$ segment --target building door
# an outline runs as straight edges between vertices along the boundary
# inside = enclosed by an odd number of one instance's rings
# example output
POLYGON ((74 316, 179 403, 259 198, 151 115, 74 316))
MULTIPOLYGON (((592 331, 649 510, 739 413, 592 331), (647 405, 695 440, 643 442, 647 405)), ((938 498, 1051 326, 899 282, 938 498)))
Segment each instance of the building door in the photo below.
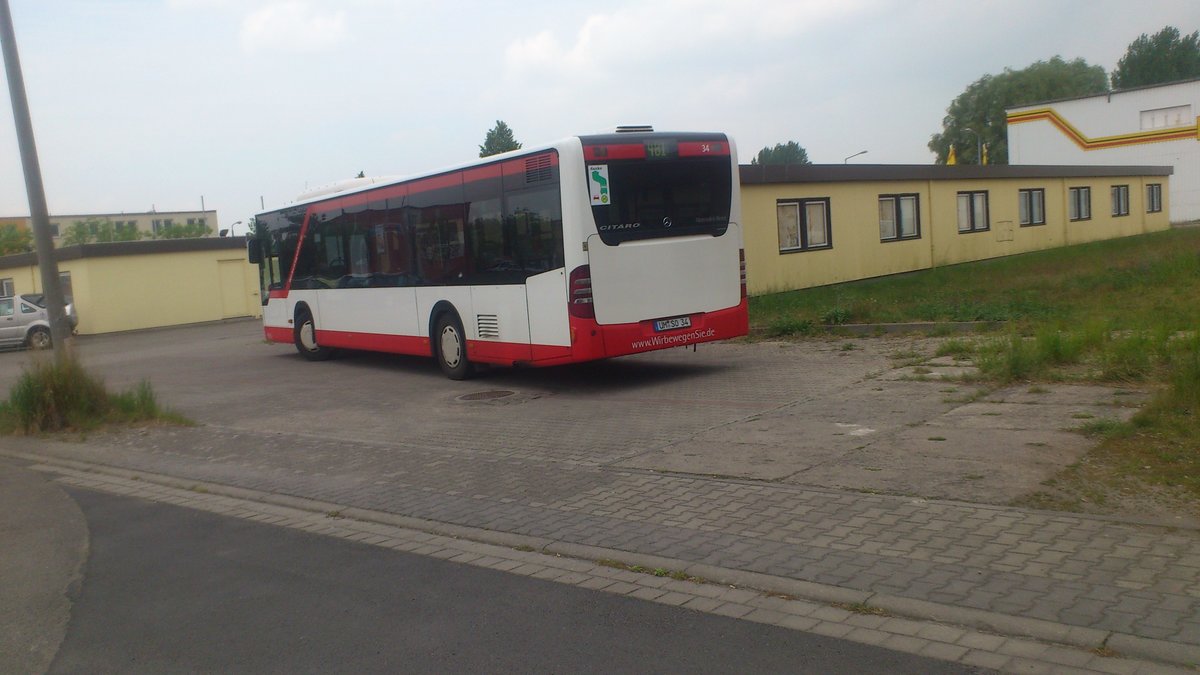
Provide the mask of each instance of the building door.
POLYGON ((243 317, 252 315, 247 306, 247 292, 244 277, 244 268, 246 264, 242 259, 218 261, 222 314, 223 318, 243 317))

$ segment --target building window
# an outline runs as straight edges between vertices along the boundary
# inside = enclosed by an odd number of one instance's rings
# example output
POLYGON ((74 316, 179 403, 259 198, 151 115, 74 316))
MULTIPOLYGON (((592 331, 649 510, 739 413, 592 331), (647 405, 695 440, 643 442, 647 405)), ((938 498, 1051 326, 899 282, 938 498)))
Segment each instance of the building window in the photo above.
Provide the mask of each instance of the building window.
POLYGON ((202 226, 206 226, 206 218, 202 217, 203 218, 198 218, 197 221, 198 225, 202 226))
POLYGON ((1090 187, 1069 187, 1068 203, 1069 217, 1070 221, 1089 220, 1091 217, 1091 206, 1090 187))
POLYGON ((1128 185, 1111 186, 1112 216, 1125 216, 1129 214, 1129 189, 1128 185))
POLYGON ((195 218, 190 218, 186 219, 187 226, 193 226, 197 223, 195 218))
POLYGON ((50 223, 50 231, 52 237, 60 237, 60 227, 59 223, 50 223))
POLYGON ((791 252, 827 248, 831 248, 831 236, 829 212, 830 202, 828 198, 781 200, 777 202, 777 211, 779 246, 780 252, 791 252))
POLYGON ((881 241, 890 241, 916 238, 920 238, 919 219, 919 207, 918 194, 900 194, 898 195, 880 195, 879 200, 879 213, 880 237, 881 241))
POLYGON ((1191 125, 1195 119, 1190 104, 1179 106, 1141 111, 1140 118, 1142 130, 1149 130, 1174 127, 1183 127, 1191 125))
POLYGON ((989 223, 988 192, 984 191, 958 192, 958 229, 960 233, 964 233, 989 230, 989 223))
POLYGON ((1044 197, 1044 189, 1022 189, 1018 191, 1019 207, 1019 221, 1022 226, 1045 224, 1044 197))
POLYGON ((12 278, 0 279, 0 297, 11 297, 15 294, 13 280, 12 278))
POLYGON ((1148 213, 1162 212, 1162 188, 1161 184, 1148 184, 1146 187, 1146 208, 1148 213))

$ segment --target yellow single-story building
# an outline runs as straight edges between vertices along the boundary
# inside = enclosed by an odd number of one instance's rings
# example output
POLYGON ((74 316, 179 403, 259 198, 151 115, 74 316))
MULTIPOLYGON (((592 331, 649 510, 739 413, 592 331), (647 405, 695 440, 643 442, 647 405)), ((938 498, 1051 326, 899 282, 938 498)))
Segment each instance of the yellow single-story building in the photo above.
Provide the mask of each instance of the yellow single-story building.
MULTIPOLYGON (((247 261, 244 236, 221 238, 169 239, 69 246, 55 250, 64 293, 74 304, 79 317, 79 334, 96 334, 235 318, 262 316, 257 267, 247 261)), ((40 293, 42 288, 36 253, 0 256, 0 287, 6 295, 40 293)))
POLYGON ((742 165, 740 169, 748 293, 757 295, 894 274, 1166 229, 1170 227, 1167 192, 1171 166, 1026 166, 854 165, 742 165))

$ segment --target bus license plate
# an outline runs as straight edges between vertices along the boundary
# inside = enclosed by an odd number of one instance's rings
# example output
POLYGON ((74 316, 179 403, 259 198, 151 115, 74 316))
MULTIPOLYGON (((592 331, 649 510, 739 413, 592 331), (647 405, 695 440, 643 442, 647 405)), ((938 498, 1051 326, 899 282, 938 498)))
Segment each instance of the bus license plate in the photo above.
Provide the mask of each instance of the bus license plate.
POLYGON ((655 330, 658 332, 673 330, 683 328, 687 328, 691 326, 690 317, 679 317, 669 319, 659 320, 655 322, 655 330))

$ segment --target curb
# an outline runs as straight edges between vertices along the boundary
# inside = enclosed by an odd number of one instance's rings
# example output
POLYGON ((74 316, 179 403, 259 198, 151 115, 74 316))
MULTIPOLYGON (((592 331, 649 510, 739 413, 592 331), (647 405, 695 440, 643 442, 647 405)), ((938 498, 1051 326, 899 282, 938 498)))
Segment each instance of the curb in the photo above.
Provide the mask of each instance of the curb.
POLYGON ((711 584, 739 587, 816 603, 862 605, 880 609, 899 617, 957 625, 1010 637, 1025 638, 1092 651, 1113 650, 1124 657, 1145 659, 1194 669, 1200 662, 1200 645, 1189 645, 1127 634, 932 602, 886 594, 855 590, 832 585, 710 565, 683 560, 440 522, 283 494, 272 493, 80 461, 0 450, 0 455, 48 467, 58 467, 178 489, 260 503, 406 529, 449 538, 588 561, 609 559, 650 569, 660 568, 681 571, 711 584))

